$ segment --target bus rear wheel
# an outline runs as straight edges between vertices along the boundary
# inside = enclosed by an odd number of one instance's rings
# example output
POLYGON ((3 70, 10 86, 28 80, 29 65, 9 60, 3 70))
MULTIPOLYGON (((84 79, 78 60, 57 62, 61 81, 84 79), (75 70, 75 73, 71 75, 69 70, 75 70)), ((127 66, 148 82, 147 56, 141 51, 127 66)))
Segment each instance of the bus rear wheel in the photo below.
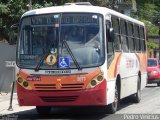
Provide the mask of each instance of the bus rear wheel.
POLYGON ((140 77, 138 76, 137 89, 137 93, 134 94, 134 99, 133 99, 135 103, 139 103, 141 99, 141 86, 140 77))
POLYGON ((160 82, 159 83, 158 81, 157 86, 160 86, 160 82))
POLYGON ((51 110, 51 107, 47 106, 36 106, 36 109, 37 113, 42 115, 49 114, 51 110))
POLYGON ((107 108, 107 113, 113 114, 117 111, 119 104, 119 93, 117 85, 115 87, 115 93, 114 102, 108 105, 107 108))

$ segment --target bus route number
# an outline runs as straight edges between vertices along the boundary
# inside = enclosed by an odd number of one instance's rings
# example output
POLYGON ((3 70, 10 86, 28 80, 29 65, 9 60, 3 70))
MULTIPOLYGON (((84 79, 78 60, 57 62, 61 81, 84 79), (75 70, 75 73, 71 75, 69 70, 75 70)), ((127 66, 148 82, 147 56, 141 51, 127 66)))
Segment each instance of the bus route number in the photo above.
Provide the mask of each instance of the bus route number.
POLYGON ((86 81, 86 77, 82 76, 78 76, 80 77, 77 77, 77 82, 82 82, 86 81))

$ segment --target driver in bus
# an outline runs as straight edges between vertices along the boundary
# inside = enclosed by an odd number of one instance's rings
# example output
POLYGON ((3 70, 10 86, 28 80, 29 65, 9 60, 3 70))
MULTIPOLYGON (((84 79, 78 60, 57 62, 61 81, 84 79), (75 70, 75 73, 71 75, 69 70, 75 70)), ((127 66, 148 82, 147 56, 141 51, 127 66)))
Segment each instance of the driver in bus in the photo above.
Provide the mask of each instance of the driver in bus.
POLYGON ((87 37, 88 41, 85 45, 86 46, 97 48, 99 48, 100 43, 99 38, 99 33, 97 32, 90 31, 88 35, 88 39, 87 37))

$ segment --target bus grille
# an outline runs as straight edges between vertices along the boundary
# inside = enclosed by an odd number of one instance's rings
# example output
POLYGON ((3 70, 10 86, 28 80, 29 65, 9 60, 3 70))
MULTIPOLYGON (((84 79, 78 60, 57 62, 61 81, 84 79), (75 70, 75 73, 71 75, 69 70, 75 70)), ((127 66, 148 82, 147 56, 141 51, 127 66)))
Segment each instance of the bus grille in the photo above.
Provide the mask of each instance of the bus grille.
POLYGON ((48 90, 52 89, 50 90, 55 89, 56 89, 56 84, 34 84, 35 88, 38 89, 46 90, 47 88, 47 90, 50 89, 48 90))
POLYGON ((79 97, 77 96, 41 96, 40 98, 45 102, 70 102, 74 101, 79 97))
POLYGON ((60 84, 60 88, 57 88, 56 84, 34 84, 36 90, 40 91, 44 90, 43 91, 47 90, 47 91, 51 90, 49 91, 56 90, 81 90, 83 88, 84 84, 85 83, 79 83, 77 84, 60 84))

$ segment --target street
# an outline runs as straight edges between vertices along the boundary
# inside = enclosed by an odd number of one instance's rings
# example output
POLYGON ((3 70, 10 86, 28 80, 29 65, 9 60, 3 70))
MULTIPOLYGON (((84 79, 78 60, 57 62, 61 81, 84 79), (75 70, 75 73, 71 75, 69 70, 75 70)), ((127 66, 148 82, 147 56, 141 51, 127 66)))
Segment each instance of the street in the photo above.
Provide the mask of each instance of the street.
MULTIPOLYGON (((103 120, 110 119, 116 120, 133 119, 139 119, 143 120, 149 119, 149 120, 153 119, 156 120, 160 119, 160 87, 156 87, 158 86, 155 84, 150 84, 146 86, 146 87, 142 92, 142 98, 140 103, 136 104, 137 103, 132 103, 129 99, 125 99, 121 101, 121 105, 119 110, 115 114, 109 115, 102 112, 104 111, 100 108, 94 107, 79 107, 65 108, 63 107, 59 108, 55 108, 53 107, 51 114, 47 115, 38 115, 35 109, 35 107, 23 107, 18 109, 18 104, 16 98, 16 94, 14 94, 13 107, 13 111, 4 110, 0 111, 1 116, 4 115, 2 116, 6 115, 4 118, 8 116, 17 117, 21 119, 95 119, 99 120, 99 119, 103 120)), ((5 100, 8 104, 7 109, 9 105, 9 98, 8 96, 8 100, 6 96, 5 100)), ((3 108, 6 108, 4 107, 3 107, 2 96, 0 96, 0 101, 3 108)))

